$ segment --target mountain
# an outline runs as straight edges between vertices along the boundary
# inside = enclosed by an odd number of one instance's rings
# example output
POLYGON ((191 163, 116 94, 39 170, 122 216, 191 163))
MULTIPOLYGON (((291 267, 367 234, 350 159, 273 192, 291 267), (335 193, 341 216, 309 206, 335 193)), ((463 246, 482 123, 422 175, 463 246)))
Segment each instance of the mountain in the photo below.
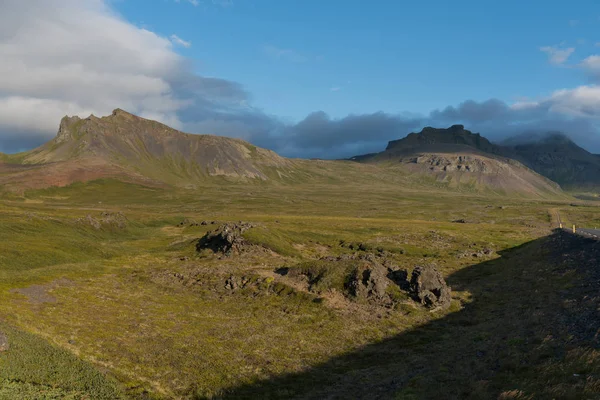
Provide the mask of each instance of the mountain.
MULTIPOLYGON (((558 184, 563 188, 574 190, 590 189, 592 190, 600 188, 600 156, 593 154, 578 146, 565 135, 559 132, 551 132, 543 134, 528 134, 507 139, 501 145, 492 143, 487 139, 479 134, 468 131, 461 125, 454 125, 446 129, 439 129, 428 127, 417 133, 412 133, 402 139, 390 141, 385 152, 352 157, 353 161, 366 162, 387 159, 404 159, 408 156, 420 153, 426 154, 453 153, 470 154, 494 159, 498 161, 498 157, 505 160, 509 159, 519 162, 530 169, 558 184)), ((491 167, 492 163, 488 162, 486 166, 491 167)), ((453 179, 442 176, 442 179, 453 179)))
POLYGON ((100 118, 92 115, 86 118, 65 117, 61 120, 57 134, 52 140, 34 150, 12 155, 0 155, 0 189, 19 192, 52 186, 65 186, 75 182, 109 178, 151 186, 197 188, 204 185, 240 182, 266 184, 302 184, 306 183, 363 185, 380 184, 425 190, 444 189, 481 193, 530 197, 550 197, 562 195, 558 186, 534 173, 517 162, 497 156, 500 148, 479 135, 474 134, 457 125, 445 130, 429 128, 400 140, 391 142, 384 152, 343 161, 288 159, 239 139, 208 135, 186 134, 158 122, 139 117, 117 108, 108 116, 100 118))
POLYGON ((479 192, 492 192, 503 194, 532 196, 542 193, 557 195, 562 191, 557 184, 535 172, 515 159, 506 156, 506 154, 512 154, 510 150, 492 143, 481 135, 465 130, 463 125, 454 125, 445 130, 428 127, 417 133, 412 133, 402 139, 390 141, 384 152, 353 157, 350 160, 362 163, 371 163, 398 168, 411 174, 432 178, 437 182, 453 187, 469 188, 479 192))
POLYGON ((116 108, 110 116, 100 118, 93 116, 83 119, 76 117, 63 117, 56 138, 31 151, 14 155, 4 155, 0 160, 0 184, 10 178, 10 182, 32 188, 53 185, 61 186, 80 180, 84 181, 106 177, 115 177, 126 180, 151 184, 172 184, 180 186, 190 185, 214 177, 237 180, 267 180, 271 175, 284 174, 293 167, 293 163, 271 151, 254 146, 242 140, 210 135, 196 135, 183 133, 158 122, 142 118, 116 108))
POLYGON ((405 138, 389 142, 386 151, 397 152, 408 152, 416 150, 421 151, 434 151, 437 149, 449 149, 452 145, 456 150, 465 147, 474 148, 483 152, 493 154, 502 154, 502 147, 493 144, 488 140, 477 133, 473 133, 464 129, 464 125, 454 125, 446 129, 441 129, 430 127, 425 127, 420 133, 411 133, 405 138))
POLYGON ((591 153, 577 145, 564 134, 557 132, 551 132, 543 135, 511 138, 504 143, 505 152, 509 152, 530 168, 556 182, 560 184, 563 188, 580 190, 585 189, 600 189, 600 156, 591 153))

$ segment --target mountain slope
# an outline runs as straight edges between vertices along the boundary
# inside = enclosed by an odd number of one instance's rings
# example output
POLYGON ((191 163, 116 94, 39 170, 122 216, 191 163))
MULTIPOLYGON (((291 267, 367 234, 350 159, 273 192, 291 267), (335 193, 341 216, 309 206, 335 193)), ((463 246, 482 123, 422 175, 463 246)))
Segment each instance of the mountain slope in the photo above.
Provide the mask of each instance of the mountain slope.
POLYGON ((268 179, 261 167, 287 167, 288 161, 271 151, 255 147, 241 140, 209 135, 195 135, 183 133, 157 122, 141 118, 117 108, 109 117, 98 118, 93 115, 85 119, 66 117, 62 119, 57 136, 50 142, 26 154, 21 161, 25 164, 34 164, 64 161, 87 158, 97 158, 109 163, 136 170, 157 178, 165 178, 171 175, 178 177, 227 176, 231 177, 268 179))
POLYGON ((370 185, 390 185, 419 190, 454 190, 462 192, 529 197, 554 197, 562 194, 558 186, 542 178, 516 162, 486 153, 497 151, 497 147, 479 135, 473 135, 461 126, 451 127, 449 136, 443 130, 427 129, 421 134, 414 134, 403 140, 391 142, 386 152, 362 157, 361 162, 287 159, 271 151, 254 146, 242 140, 210 135, 185 134, 155 121, 147 120, 118 109, 109 116, 100 118, 93 116, 83 119, 76 117, 63 117, 56 138, 39 147, 27 152, 11 155, 3 155, 0 159, 0 190, 22 191, 53 186, 65 186, 75 182, 109 178, 151 186, 196 188, 211 184, 235 182, 302 185, 306 183, 332 185, 339 184, 363 187, 370 185))
POLYGON ((580 147, 563 134, 552 132, 537 138, 529 138, 528 142, 520 143, 518 138, 506 141, 505 149, 515 155, 516 158, 532 169, 558 183, 564 188, 573 189, 596 189, 600 187, 600 156, 591 153, 580 147))
POLYGON ((447 129, 425 128, 420 133, 411 133, 405 138, 389 142, 385 151, 369 155, 353 157, 352 160, 363 163, 373 163, 407 171, 414 175, 421 175, 452 187, 469 189, 478 192, 491 192, 502 194, 531 196, 544 195, 561 195, 561 189, 557 184, 531 170, 516 160, 501 155, 507 152, 500 146, 493 144, 478 134, 473 134, 461 125, 454 125, 447 129))
POLYGON ((110 116, 100 118, 93 116, 83 119, 76 117, 63 117, 57 136, 47 143, 31 151, 14 155, 6 155, 0 159, 0 183, 9 179, 13 182, 27 187, 62 186, 79 180, 83 181, 105 177, 116 177, 121 179, 152 184, 170 184, 180 186, 192 185, 212 177, 219 177, 236 180, 246 180, 251 179, 266 180, 273 174, 284 174, 293 168, 293 163, 271 151, 256 147, 242 140, 210 135, 196 135, 183 133, 160 123, 135 116, 117 108, 110 116))

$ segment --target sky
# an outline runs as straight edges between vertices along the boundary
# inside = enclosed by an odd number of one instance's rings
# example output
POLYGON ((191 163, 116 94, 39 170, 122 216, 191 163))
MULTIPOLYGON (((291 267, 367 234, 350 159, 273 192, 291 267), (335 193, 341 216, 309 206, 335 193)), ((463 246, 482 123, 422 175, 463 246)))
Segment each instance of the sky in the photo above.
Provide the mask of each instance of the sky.
POLYGON ((427 126, 445 127, 458 123, 495 141, 528 132, 563 131, 584 148, 600 153, 600 2, 589 0, 562 1, 468 0, 379 1, 355 0, 4 0, 0 3, 0 152, 18 152, 38 146, 54 136, 63 115, 107 115, 118 107, 187 132, 238 137, 291 157, 337 158, 383 150, 387 142, 427 126))

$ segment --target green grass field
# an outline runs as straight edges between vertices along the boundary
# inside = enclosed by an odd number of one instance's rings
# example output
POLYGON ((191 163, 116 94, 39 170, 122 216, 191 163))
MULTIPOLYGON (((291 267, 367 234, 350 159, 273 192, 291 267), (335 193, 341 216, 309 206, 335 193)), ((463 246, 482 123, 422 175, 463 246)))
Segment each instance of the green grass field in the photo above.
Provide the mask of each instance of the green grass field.
MULTIPOLYGON (((517 300, 527 289, 520 278, 522 271, 545 268, 543 241, 556 226, 556 211, 566 222, 600 226, 598 205, 580 200, 532 201, 448 191, 427 191, 390 184, 284 185, 211 185, 193 190, 164 190, 105 180, 0 197, 0 331, 8 337, 11 349, 0 354, 0 399, 223 398, 285 398, 304 395, 316 398, 333 394, 350 396, 355 384, 344 386, 344 379, 362 381, 361 389, 382 385, 391 389, 384 397, 423 398, 437 394, 432 376, 444 380, 453 396, 461 396, 451 382, 454 368, 478 368, 454 361, 470 342, 485 343, 480 350, 487 355, 500 345, 496 329, 506 333, 510 363, 524 362, 518 352, 521 347, 528 357, 540 350, 526 347, 528 330, 539 336, 543 332, 531 327, 504 327, 506 320, 522 321, 526 314, 517 300), (322 295, 292 285, 273 272, 279 268, 310 264, 320 257, 352 252, 340 243, 361 243, 366 250, 384 250, 395 263, 409 270, 423 263, 435 263, 453 286, 453 305, 446 311, 431 312, 408 303, 392 309, 351 302, 331 290, 322 295), (245 234, 248 241, 269 250, 225 258, 196 253, 193 242, 215 226, 177 226, 185 217, 199 221, 248 221, 258 225, 245 234), (444 355, 444 346, 452 347, 433 373, 427 375, 410 369, 421 361, 432 363, 423 346, 431 346, 433 354, 444 355), (253 289, 232 292, 225 289, 225 282, 231 275, 252 277, 258 283, 253 289), (123 213, 127 220, 123 227, 108 223, 95 228, 87 216, 100 221, 102 212, 123 213), (470 256, 485 247, 495 251, 484 259, 470 256), (499 296, 492 288, 496 285, 507 292, 499 296), (385 385, 395 375, 399 382, 385 385)), ((510 398, 543 398, 549 392, 536 382, 536 367, 521 373, 519 367, 510 367, 486 384, 478 383, 472 388, 483 398, 514 390, 523 392, 510 398)), ((534 279, 535 288, 550 299, 555 288, 567 288, 578 279, 576 273, 552 277, 545 286, 534 279)), ((573 365, 582 362, 578 357, 591 357, 594 371, 598 368, 596 353, 571 353, 573 365)), ((563 379, 555 373, 564 364, 547 366, 546 379, 563 379)))

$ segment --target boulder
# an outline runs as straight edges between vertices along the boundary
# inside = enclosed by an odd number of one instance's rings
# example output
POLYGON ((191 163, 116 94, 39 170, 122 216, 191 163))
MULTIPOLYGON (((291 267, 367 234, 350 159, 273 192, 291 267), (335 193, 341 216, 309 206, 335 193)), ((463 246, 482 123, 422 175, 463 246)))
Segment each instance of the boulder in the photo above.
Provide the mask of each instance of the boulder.
POLYGON ((432 265, 418 266, 413 270, 410 283, 411 294, 415 300, 419 302, 428 308, 446 308, 450 306, 451 298, 451 289, 447 285, 441 273, 432 265))
POLYGON ((198 223, 194 220, 190 218, 186 217, 177 225, 180 227, 189 227, 198 226, 198 223))
POLYGON ((385 300, 387 296, 386 290, 391 282, 387 277, 387 269, 375 262, 366 262, 360 264, 353 273, 348 281, 347 288, 350 294, 357 298, 379 301, 385 300))
POLYGON ((226 255, 238 254, 244 251, 245 247, 248 245, 242 233, 255 226, 251 224, 242 222, 240 223, 230 223, 219 226, 218 228, 205 234, 202 238, 200 238, 196 246, 197 251, 202 251, 206 249, 210 249, 215 253, 222 253, 226 255))

